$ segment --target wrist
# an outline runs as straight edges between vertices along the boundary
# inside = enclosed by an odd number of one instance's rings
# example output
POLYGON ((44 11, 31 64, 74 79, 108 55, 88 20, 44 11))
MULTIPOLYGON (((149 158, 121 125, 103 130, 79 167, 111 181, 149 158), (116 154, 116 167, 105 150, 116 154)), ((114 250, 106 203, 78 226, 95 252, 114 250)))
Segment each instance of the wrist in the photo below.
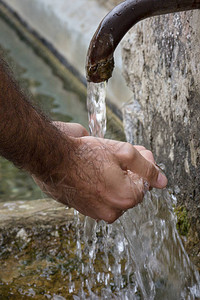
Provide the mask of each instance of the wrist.
POLYGON ((64 167, 67 174, 67 169, 70 159, 70 154, 73 147, 74 142, 72 137, 65 135, 50 122, 46 123, 46 122, 40 126, 40 134, 36 138, 33 145, 33 150, 29 152, 27 157, 26 164, 24 168, 30 173, 38 178, 42 181, 46 183, 50 181, 57 182, 59 177, 59 173, 64 167))

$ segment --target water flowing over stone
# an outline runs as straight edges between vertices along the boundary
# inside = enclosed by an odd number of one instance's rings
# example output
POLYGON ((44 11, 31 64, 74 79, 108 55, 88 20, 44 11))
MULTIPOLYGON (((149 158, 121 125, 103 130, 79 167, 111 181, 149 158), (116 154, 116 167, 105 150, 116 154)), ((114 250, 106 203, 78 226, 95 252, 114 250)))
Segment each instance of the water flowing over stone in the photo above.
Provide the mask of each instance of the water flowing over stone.
POLYGON ((108 225, 102 221, 98 223, 90 218, 86 217, 84 223, 84 237, 81 241, 80 232, 81 228, 80 225, 79 214, 76 214, 77 234, 77 252, 80 260, 83 256, 89 257, 87 265, 82 265, 82 288, 77 299, 149 299, 168 299, 172 300, 183 299, 195 299, 200 297, 200 277, 188 257, 176 228, 176 218, 173 212, 173 206, 176 202, 176 198, 168 191, 154 191, 147 193, 142 204, 128 211, 118 220, 113 225, 108 225))
MULTIPOLYGON (((80 234, 81 225, 78 213, 75 213, 77 228, 77 254, 80 260, 83 256, 88 256, 88 265, 82 265, 82 287, 75 299, 142 299, 146 300, 155 299, 168 299, 172 300, 183 299, 195 299, 200 297, 200 279, 199 274, 189 259, 176 228, 176 218, 172 209, 176 203, 176 197, 168 190, 161 191, 154 190, 146 193, 143 203, 125 213, 121 218, 111 225, 107 225, 104 221, 98 222, 86 217, 84 223, 83 241, 80 234), (99 258, 102 263, 99 265, 99 258)), ((91 113, 92 117, 90 129, 93 134, 93 127, 97 119, 100 120, 105 119, 105 111, 101 112, 103 116, 94 117, 95 109, 90 106, 89 116, 91 113)), ((94 98, 89 103, 94 103, 97 108, 103 108, 102 93, 100 97, 101 104, 98 105, 98 91, 99 87, 97 87, 94 98)), ((103 121, 103 128, 94 130, 94 136, 98 135, 103 136, 105 132, 105 124, 103 121)), ((134 138, 129 132, 125 132, 129 141, 133 142, 134 138)), ((125 127, 129 129, 128 118, 124 121, 125 127)), ((125 106, 125 116, 128 116, 129 112, 125 106)), ((140 114, 138 106, 135 114, 140 114)), ((91 95, 91 90, 89 90, 88 99, 91 95)), ((100 109, 97 109, 97 114, 100 114, 100 109)))

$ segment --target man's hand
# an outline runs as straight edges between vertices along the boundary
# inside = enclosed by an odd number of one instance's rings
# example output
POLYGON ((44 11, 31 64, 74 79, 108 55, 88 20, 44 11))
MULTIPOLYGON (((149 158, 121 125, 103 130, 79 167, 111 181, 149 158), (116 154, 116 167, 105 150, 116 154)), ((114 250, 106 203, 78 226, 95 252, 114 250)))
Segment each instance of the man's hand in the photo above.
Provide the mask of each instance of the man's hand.
POLYGON ((124 211, 138 204, 143 199, 146 181, 150 187, 162 188, 166 186, 167 180, 159 171, 155 166, 152 154, 142 147, 133 147, 131 144, 87 136, 87 132, 82 126, 75 124, 66 124, 58 122, 54 124, 40 111, 34 107, 15 81, 9 69, 4 60, 0 58, 0 155, 11 161, 17 166, 25 170, 34 176, 41 187, 44 191, 55 199, 69 206, 73 207, 82 213, 98 220, 102 219, 110 223, 116 220, 124 211))
POLYGON ((37 182, 43 191, 58 201, 76 209, 83 214, 91 217, 97 220, 104 220, 111 223, 121 216, 124 211, 135 206, 142 201, 147 183, 149 187, 164 188, 167 183, 167 179, 159 170, 155 165, 152 153, 141 146, 133 146, 127 143, 87 136, 87 132, 82 126, 78 125, 55 122, 56 127, 68 136, 71 135, 71 141, 74 149, 70 154, 70 161, 68 158, 70 152, 66 152, 66 159, 62 163, 49 178, 48 183, 42 183, 36 179, 37 182), (82 135, 86 136, 80 137, 82 135))

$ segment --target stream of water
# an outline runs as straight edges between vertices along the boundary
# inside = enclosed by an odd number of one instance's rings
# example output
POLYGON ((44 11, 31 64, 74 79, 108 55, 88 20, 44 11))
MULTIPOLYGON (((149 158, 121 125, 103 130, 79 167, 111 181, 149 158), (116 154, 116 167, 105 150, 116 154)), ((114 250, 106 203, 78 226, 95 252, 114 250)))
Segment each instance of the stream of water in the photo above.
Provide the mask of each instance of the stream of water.
POLYGON ((103 138, 106 132, 106 101, 105 103, 106 95, 106 82, 96 83, 96 84, 92 82, 88 82, 87 95, 87 107, 88 111, 89 127, 90 133, 92 136, 99 137, 103 138))
MULTIPOLYGON (((151 192, 147 192, 143 203, 128 211, 118 220, 113 225, 108 225, 102 221, 98 223, 86 216, 84 224, 84 246, 81 242, 79 224, 80 226, 79 214, 75 211, 75 215, 77 226, 77 253, 80 259, 84 255, 88 256, 88 264, 82 266, 82 287, 79 294, 73 299, 142 299, 146 300, 157 299, 168 299, 172 300, 183 299, 200 299, 200 279, 199 274, 189 259, 176 228, 176 218, 173 211, 173 207, 176 203, 176 197, 167 190, 162 191, 154 190, 151 192), (101 256, 102 263, 97 272, 96 263, 99 256, 101 256), (99 292, 97 296, 98 285, 99 287, 99 292)), ((90 83, 88 89, 89 126, 92 135, 103 137, 106 130, 105 83, 97 85, 90 83), (99 94, 100 102, 98 102, 98 96, 99 94)), ((73 278, 70 284, 70 288, 73 284, 73 278)))

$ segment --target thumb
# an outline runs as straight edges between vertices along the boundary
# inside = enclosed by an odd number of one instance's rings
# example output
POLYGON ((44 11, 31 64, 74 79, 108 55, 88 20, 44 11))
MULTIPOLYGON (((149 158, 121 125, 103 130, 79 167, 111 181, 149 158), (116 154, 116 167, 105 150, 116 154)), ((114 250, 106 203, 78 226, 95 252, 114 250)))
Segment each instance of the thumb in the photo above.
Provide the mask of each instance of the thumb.
POLYGON ((124 170, 129 170, 135 173, 146 180, 150 185, 152 187, 158 188, 161 189, 166 187, 167 183, 167 179, 166 177, 155 164, 147 160, 130 144, 126 143, 126 146, 121 148, 121 149, 117 154, 121 168, 124 170))

